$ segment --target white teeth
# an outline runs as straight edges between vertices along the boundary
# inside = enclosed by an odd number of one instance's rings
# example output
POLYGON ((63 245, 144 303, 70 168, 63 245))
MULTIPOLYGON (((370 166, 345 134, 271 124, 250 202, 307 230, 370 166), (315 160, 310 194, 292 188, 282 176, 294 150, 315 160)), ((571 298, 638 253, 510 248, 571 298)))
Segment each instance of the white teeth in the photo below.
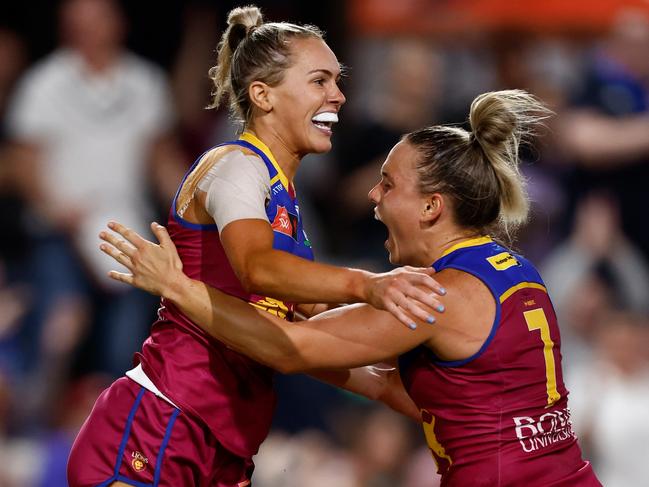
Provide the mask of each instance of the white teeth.
POLYGON ((313 122, 338 123, 338 117, 337 113, 331 112, 323 112, 315 115, 312 119, 313 122))

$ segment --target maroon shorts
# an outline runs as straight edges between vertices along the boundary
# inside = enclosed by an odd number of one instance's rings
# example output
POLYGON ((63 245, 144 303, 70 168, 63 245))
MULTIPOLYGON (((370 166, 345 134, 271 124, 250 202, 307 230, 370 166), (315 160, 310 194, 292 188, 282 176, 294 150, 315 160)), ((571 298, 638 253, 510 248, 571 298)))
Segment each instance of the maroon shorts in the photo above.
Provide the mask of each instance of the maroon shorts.
POLYGON ((75 440, 68 462, 68 481, 70 487, 104 487, 118 481, 138 487, 240 487, 249 486, 253 468, 252 459, 239 457, 225 449, 204 425, 190 417, 125 376, 119 379, 101 394, 75 440))

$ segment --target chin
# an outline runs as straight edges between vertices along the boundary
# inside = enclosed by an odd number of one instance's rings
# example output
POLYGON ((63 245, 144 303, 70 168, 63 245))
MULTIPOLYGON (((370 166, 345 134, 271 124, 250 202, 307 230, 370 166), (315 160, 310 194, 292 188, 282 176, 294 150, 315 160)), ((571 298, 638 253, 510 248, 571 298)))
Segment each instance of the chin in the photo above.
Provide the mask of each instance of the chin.
POLYGON ((314 144, 312 144, 312 148, 311 152, 314 153, 319 154, 329 152, 332 148, 332 144, 330 140, 325 141, 327 142, 320 142, 320 141, 314 144))

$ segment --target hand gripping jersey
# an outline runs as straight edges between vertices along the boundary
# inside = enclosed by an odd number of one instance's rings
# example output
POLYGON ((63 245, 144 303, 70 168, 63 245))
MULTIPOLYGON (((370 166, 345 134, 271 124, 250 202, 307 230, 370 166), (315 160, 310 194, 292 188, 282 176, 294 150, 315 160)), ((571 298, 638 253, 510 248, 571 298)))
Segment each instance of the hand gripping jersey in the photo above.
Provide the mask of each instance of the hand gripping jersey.
MULTIPOLYGON (((273 388, 273 371, 266 367, 232 350, 208 335, 185 316, 172 304, 162 300, 158 320, 138 357, 146 374, 159 389, 185 412, 200 418, 226 449, 243 457, 253 456, 268 433, 276 400, 273 388)), ((230 265, 221 243, 216 225, 201 225, 185 221, 176 213, 176 199, 174 199, 168 222, 168 230, 177 248, 187 275, 279 316, 290 318, 295 304, 246 293, 230 265)), ((270 198, 266 209, 268 218, 274 230, 274 248, 311 260, 313 254, 302 225, 294 190, 266 146, 252 135, 244 134, 241 139, 221 145, 237 145, 256 153, 266 164, 270 180, 270 198)))
POLYGON ((449 250, 432 265, 438 272, 448 268, 458 269, 477 277, 489 288, 496 302, 496 316, 489 336, 476 354, 464 360, 452 362, 439 360, 430 349, 420 346, 400 358, 400 369, 406 390, 421 410, 425 436, 442 477, 442 486, 571 486, 600 486, 588 462, 584 461, 571 425, 566 390, 562 375, 559 330, 555 313, 543 282, 534 267, 524 258, 509 251, 486 236, 458 244, 449 250))

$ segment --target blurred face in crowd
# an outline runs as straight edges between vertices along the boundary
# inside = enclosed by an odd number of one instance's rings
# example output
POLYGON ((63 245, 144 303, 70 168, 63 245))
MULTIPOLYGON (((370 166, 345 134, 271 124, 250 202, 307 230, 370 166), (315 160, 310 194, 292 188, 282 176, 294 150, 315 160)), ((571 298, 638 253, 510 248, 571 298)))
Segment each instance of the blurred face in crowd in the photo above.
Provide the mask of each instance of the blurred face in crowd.
POLYGON ((388 230, 388 237, 384 245, 389 253, 389 259, 392 264, 420 266, 427 266, 432 262, 419 262, 423 254, 418 246, 419 239, 417 235, 421 228, 423 218, 427 203, 427 198, 420 193, 418 173, 415 166, 419 158, 419 152, 410 144, 402 140, 390 152, 381 169, 381 179, 369 192, 369 199, 375 206, 375 218, 385 224, 388 230))
POLYGON ((293 65, 285 71, 283 79, 277 86, 268 87, 268 98, 272 109, 263 116, 271 116, 278 135, 284 145, 292 152, 301 156, 310 153, 322 153, 331 150, 331 138, 334 124, 338 119, 338 112, 345 102, 345 98, 338 85, 340 79, 341 71, 337 58, 324 41, 316 38, 293 39, 291 47, 293 65))
POLYGON ((123 40, 125 28, 124 19, 115 2, 111 0, 69 0, 63 4, 61 12, 61 22, 62 36, 69 45, 82 51, 104 50, 120 46, 123 40))

